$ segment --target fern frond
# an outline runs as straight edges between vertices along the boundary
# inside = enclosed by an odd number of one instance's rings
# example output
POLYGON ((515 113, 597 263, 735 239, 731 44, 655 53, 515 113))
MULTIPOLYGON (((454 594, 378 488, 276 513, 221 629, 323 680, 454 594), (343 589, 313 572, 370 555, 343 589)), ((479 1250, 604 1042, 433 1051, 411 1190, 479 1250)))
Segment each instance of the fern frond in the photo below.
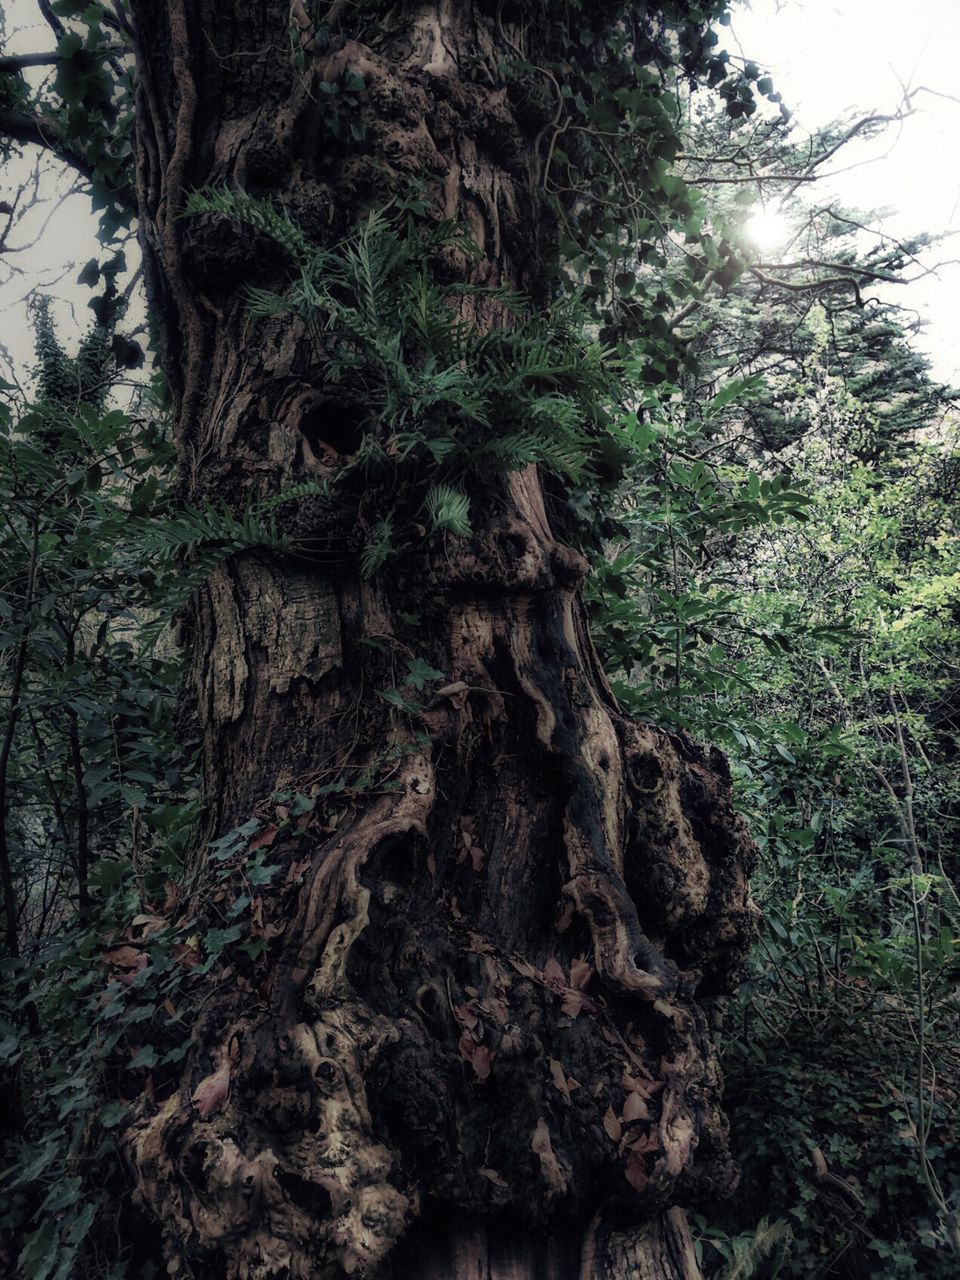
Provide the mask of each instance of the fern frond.
POLYGON ((309 497, 317 497, 327 499, 331 499, 330 485, 329 481, 308 480, 285 488, 278 493, 259 502, 256 508, 258 514, 262 515, 290 502, 309 497))
POLYGON ((445 484, 437 484, 430 487, 425 498, 425 504, 432 527, 435 531, 448 531, 459 536, 469 536, 472 531, 469 516, 470 506, 468 496, 462 491, 445 484))
POLYGON ((205 213, 219 213, 265 234, 279 244, 299 263, 306 263, 317 257, 318 249, 284 211, 278 213, 270 201, 252 196, 243 191, 225 188, 211 188, 190 193, 179 216, 195 216, 205 213))
POLYGON ((751 1280, 764 1260, 770 1257, 779 1246, 788 1244, 793 1237, 793 1232, 789 1224, 783 1218, 771 1224, 766 1217, 758 1223, 753 1238, 739 1237, 732 1242, 733 1256, 722 1274, 721 1280, 751 1280))
POLYGON ((378 522, 371 528, 369 538, 361 553, 360 560, 361 576, 369 579, 383 564, 394 551, 392 521, 389 516, 378 522))

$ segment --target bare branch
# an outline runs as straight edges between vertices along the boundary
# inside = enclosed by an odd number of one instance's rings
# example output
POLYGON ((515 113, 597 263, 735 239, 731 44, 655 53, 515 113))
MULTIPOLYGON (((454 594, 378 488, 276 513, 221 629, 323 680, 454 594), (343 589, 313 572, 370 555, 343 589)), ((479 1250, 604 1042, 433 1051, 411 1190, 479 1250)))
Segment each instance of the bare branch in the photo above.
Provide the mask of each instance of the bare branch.
MULTIPOLYGON (((41 52, 0 56, 0 74, 10 74, 19 72, 24 69, 37 66, 54 65, 65 60, 63 55, 54 50, 41 52)), ((102 47, 92 51, 95 55, 110 59, 122 56, 131 52, 131 46, 118 44, 102 47)))
POLYGON ((0 109, 0 134, 14 142, 38 145, 56 154, 89 181, 93 179, 94 169, 67 138, 61 123, 52 117, 9 109, 0 109))
POLYGON ((6 55, 0 56, 0 74, 8 73, 15 73, 29 67, 48 65, 53 65, 61 60, 61 55, 55 51, 13 55, 6 55))
POLYGON ((66 27, 60 19, 53 11, 50 0, 38 0, 38 6, 45 20, 51 28, 59 40, 66 34, 66 27))
POLYGON ((756 266, 746 268, 754 277, 767 286, 797 293, 818 293, 840 287, 851 288, 855 295, 858 307, 866 305, 856 280, 850 275, 830 276, 806 282, 791 282, 767 275, 756 266))
POLYGON ((845 272, 868 279, 894 284, 908 283, 904 278, 873 270, 856 263, 847 264, 840 262, 809 258, 789 262, 779 263, 760 262, 756 265, 766 271, 791 271, 806 267, 811 268, 823 268, 836 272, 845 272))

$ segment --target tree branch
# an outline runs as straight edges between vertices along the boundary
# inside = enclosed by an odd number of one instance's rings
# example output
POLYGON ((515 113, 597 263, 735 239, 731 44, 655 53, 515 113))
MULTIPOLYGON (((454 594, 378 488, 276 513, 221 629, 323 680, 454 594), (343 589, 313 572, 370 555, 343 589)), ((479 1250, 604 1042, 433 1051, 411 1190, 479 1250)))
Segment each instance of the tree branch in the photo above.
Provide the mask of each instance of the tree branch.
POLYGON ((25 68, 37 66, 52 65, 61 60, 61 55, 55 51, 45 52, 0 56, 0 74, 16 73, 25 68))
POLYGON ((90 182, 93 178, 94 170, 83 155, 75 149, 68 140, 61 124, 50 116, 36 115, 11 109, 0 109, 0 137, 5 137, 14 142, 38 145, 53 152, 90 182))
POLYGON ((44 18, 59 40, 66 34, 66 27, 57 15, 53 11, 50 0, 38 0, 38 6, 44 18))
POLYGON ((832 276, 806 282, 790 282, 767 275, 755 266, 749 266, 748 271, 764 285, 797 293, 818 293, 825 290, 840 287, 851 287, 854 293, 859 307, 865 306, 857 281, 851 276, 832 276))
MULTIPOLYGON (((38 66, 53 65, 65 60, 63 55, 55 50, 33 53, 0 55, 0 74, 11 74, 19 72, 26 68, 38 66)), ((118 44, 103 47, 92 51, 95 55, 109 59, 123 56, 131 51, 131 46, 118 44)))

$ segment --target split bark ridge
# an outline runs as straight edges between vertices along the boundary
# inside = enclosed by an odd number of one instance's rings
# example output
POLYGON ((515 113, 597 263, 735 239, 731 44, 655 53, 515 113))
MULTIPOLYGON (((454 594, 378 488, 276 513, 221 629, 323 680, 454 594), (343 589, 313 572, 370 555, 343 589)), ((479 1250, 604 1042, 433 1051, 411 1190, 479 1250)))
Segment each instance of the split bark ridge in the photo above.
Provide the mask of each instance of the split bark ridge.
MULTIPOLYGON (((378 498, 360 493, 336 528, 305 502, 297 514, 311 555, 238 554, 212 575, 189 619, 190 688, 202 729, 211 835, 260 814, 282 875, 254 896, 250 933, 266 942, 262 956, 212 971, 185 1071, 176 1086, 142 1099, 125 1144, 139 1199, 159 1219, 171 1272, 199 1277, 460 1276, 534 1277, 695 1276, 696 1262, 680 1209, 665 1209, 735 1184, 720 1103, 721 1077, 703 1003, 726 990, 748 941, 750 842, 733 810, 723 757, 622 716, 594 656, 577 592, 587 564, 555 537, 536 469, 488 482, 474 497, 472 537, 423 537, 396 574, 361 578, 354 541, 378 498), (414 656, 441 673, 409 715, 380 695, 398 687, 414 656), (278 790, 317 796, 295 839, 275 833, 278 790)), ((524 285, 523 265, 537 253, 535 190, 544 149, 544 121, 520 119, 496 70, 524 34, 504 24, 496 4, 415 4, 374 42, 323 39, 303 5, 243 0, 133 0, 139 35, 137 148, 140 225, 175 403, 184 495, 238 504, 309 476, 332 477, 357 443, 322 383, 322 353, 300 319, 253 320, 243 290, 281 269, 249 232, 217 217, 177 218, 188 189, 228 186, 271 197, 322 242, 410 174, 423 178, 435 216, 464 219, 483 256, 439 264, 483 284, 524 285), (363 78, 364 141, 347 153, 331 144, 328 85, 351 71, 363 78)), ((496 323, 494 308, 479 302, 471 321, 496 323)), ((196 894, 183 911, 211 910, 196 894)))

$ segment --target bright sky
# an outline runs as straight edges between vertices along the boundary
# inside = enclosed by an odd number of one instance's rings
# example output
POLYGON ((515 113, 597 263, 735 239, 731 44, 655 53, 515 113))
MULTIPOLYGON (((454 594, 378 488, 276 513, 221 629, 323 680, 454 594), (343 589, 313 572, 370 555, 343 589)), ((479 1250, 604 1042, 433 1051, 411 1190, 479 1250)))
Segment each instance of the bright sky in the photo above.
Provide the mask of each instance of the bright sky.
MULTIPOLYGON (((742 52, 770 70, 800 129, 808 130, 850 112, 894 114, 906 89, 922 86, 956 100, 921 92, 914 99, 914 114, 873 142, 848 146, 829 167, 831 193, 850 208, 891 210, 878 224, 890 235, 904 237, 921 232, 960 231, 960 0, 763 0, 752 0, 734 15, 729 52, 742 52)), ((888 300, 919 310, 929 325, 916 344, 933 359, 936 377, 960 384, 960 318, 956 301, 960 292, 960 265, 952 264, 908 287, 887 289, 888 300)), ((927 254, 927 265, 960 257, 960 237, 944 240, 927 254)))
MULTIPOLYGON (((901 101, 904 87, 924 86, 947 97, 917 94, 914 115, 870 144, 852 144, 832 163, 831 195, 850 208, 891 210, 883 219, 883 229, 895 236, 960 228, 960 0, 808 0, 753 0, 735 11, 733 27, 720 33, 732 52, 741 52, 770 70, 800 129, 812 129, 846 113, 893 112, 901 101)), ((36 286, 65 298, 78 295, 67 286, 84 262, 98 250, 92 235, 95 225, 82 198, 74 197, 59 209, 51 205, 38 209, 30 220, 30 236, 38 235, 36 247, 8 256, 0 266, 0 340, 17 362, 32 362, 32 338, 22 297, 36 286), (24 275, 9 277, 8 263, 24 268, 24 275), (44 218, 52 211, 51 221, 39 235, 44 218)), ((933 358, 937 377, 960 384, 957 298, 960 293, 960 266, 952 264, 906 288, 889 290, 890 300, 921 311, 929 326, 917 344, 933 358)), ((36 0, 4 0, 10 52, 50 47, 49 30, 37 17, 36 0)), ((931 251, 928 264, 960 256, 960 235, 931 251)), ((69 300, 58 309, 66 328, 70 321, 69 300)), ((81 299, 79 320, 86 322, 81 299)))

